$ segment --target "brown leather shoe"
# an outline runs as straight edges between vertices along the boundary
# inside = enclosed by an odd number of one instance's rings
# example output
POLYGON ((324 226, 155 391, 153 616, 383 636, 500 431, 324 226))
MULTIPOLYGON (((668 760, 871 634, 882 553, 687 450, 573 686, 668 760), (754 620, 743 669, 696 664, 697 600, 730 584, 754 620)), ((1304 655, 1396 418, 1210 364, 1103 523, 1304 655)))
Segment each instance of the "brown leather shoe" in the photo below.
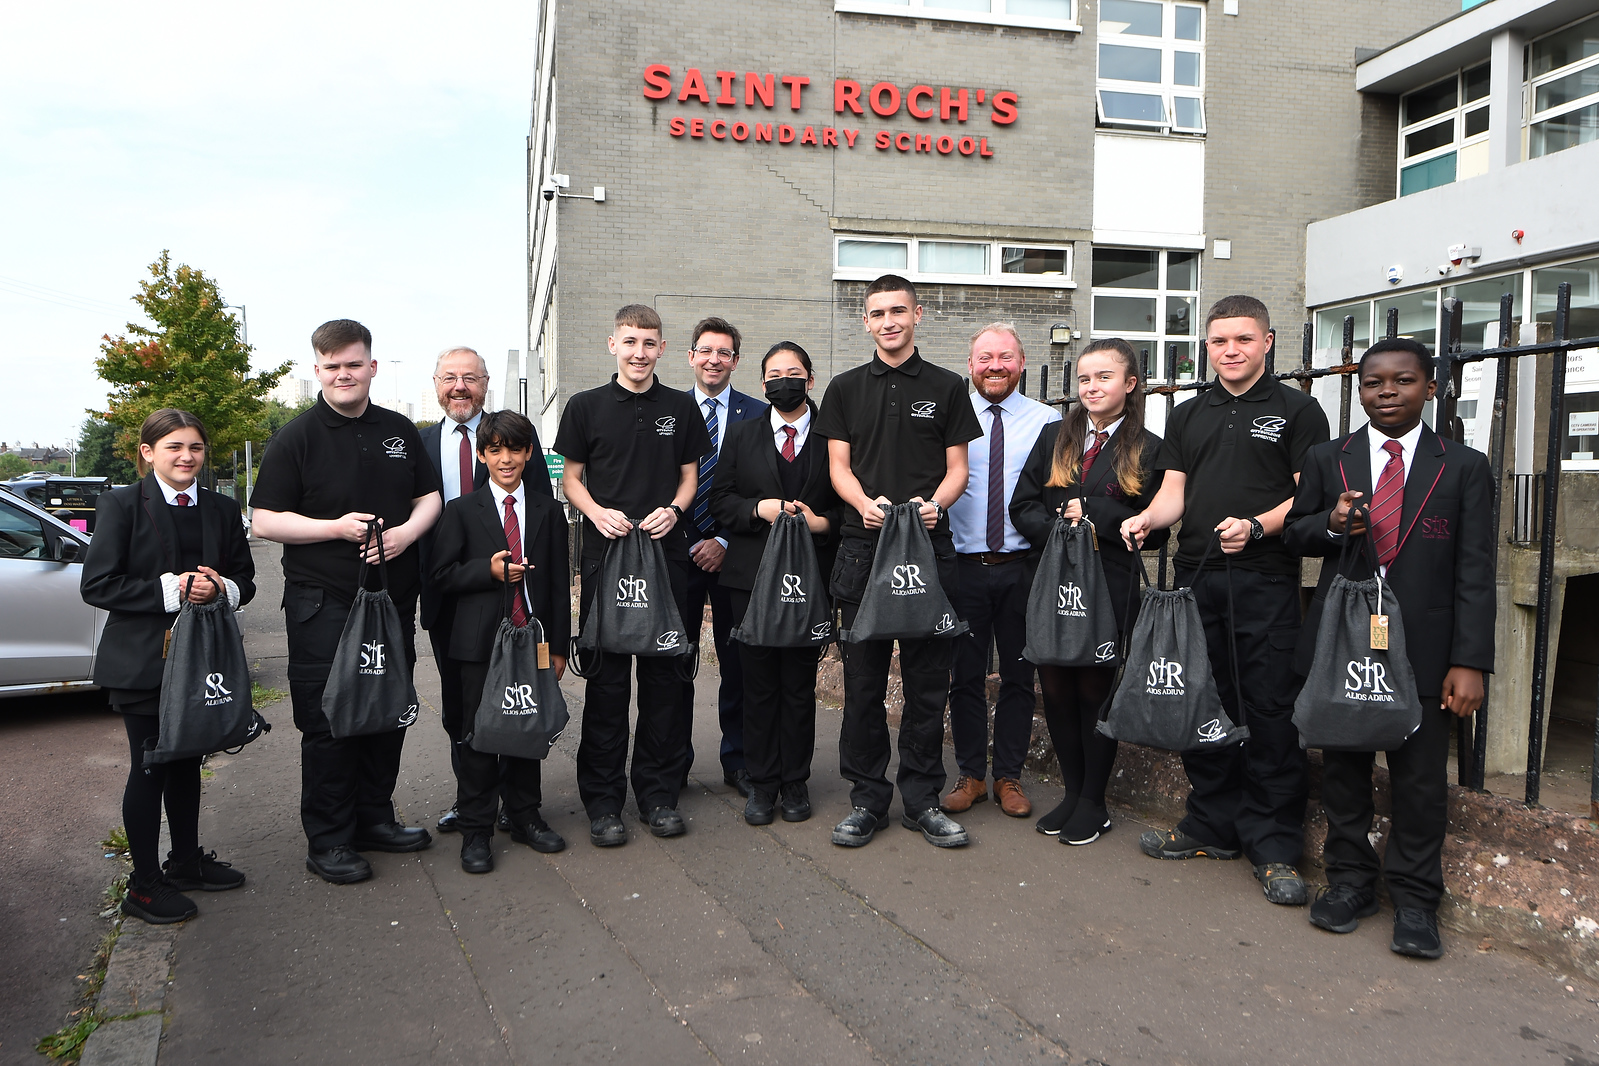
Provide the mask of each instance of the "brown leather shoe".
POLYGON ((997 778, 994 787, 994 796, 1002 811, 1009 816, 1019 818, 1030 816, 1032 810, 1032 804, 1022 790, 1017 780, 1004 778, 997 778))
POLYGON ((988 792, 984 780, 961 775, 954 786, 941 802, 941 809, 949 813, 959 813, 968 811, 974 804, 988 800, 988 792))

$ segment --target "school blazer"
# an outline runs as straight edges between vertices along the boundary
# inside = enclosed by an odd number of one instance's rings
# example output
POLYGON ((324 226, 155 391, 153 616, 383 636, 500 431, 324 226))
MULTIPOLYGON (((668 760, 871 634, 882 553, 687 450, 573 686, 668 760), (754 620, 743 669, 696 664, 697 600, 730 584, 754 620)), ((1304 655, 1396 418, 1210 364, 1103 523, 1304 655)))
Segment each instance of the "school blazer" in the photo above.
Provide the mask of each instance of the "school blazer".
MULTIPOLYGON (((1119 629, 1124 631, 1130 622, 1127 611, 1130 594, 1133 599, 1133 611, 1136 618, 1139 593, 1128 589, 1138 581, 1133 569, 1138 558, 1127 549, 1120 535, 1121 522, 1147 508, 1161 486, 1165 472, 1153 469, 1162 439, 1146 429, 1142 433, 1139 466, 1143 475, 1140 493, 1135 497, 1126 497, 1114 476, 1114 446, 1121 431, 1111 438, 1091 469, 1086 484, 1057 487, 1047 485, 1058 435, 1065 425, 1064 420, 1044 426, 1019 475, 1009 508, 1012 524, 1032 545, 1024 587, 1030 587, 1058 509, 1074 498, 1085 496, 1085 514, 1095 526, 1103 570, 1119 629)), ((1169 538, 1169 530, 1153 530, 1145 539, 1145 550, 1158 550, 1169 538)))
MULTIPOLYGON (((160 574, 181 572, 177 529, 153 472, 138 482, 101 495, 97 500, 95 529, 84 562, 79 591, 85 603, 110 612, 96 653, 94 682, 103 688, 149 690, 161 687, 164 668, 164 637, 178 617, 165 611, 160 574)), ((255 567, 236 502, 220 494, 197 486, 195 492, 202 528, 201 562, 234 582, 239 588, 241 607, 253 598, 255 567)))
MULTIPOLYGON (((710 510, 729 542, 720 573, 721 586, 748 591, 752 588, 772 525, 754 514, 761 499, 784 498, 778 463, 783 462, 775 444, 769 417, 770 405, 764 405, 759 414, 729 426, 709 498, 710 510)), ((813 537, 824 582, 832 570, 845 508, 832 486, 829 469, 827 439, 816 432, 817 404, 808 400, 812 415, 812 427, 803 449, 811 454, 811 471, 798 497, 818 515, 830 520, 830 533, 813 537)))
MULTIPOLYGON (((1492 672, 1496 595, 1492 556, 1491 502, 1492 484, 1488 461, 1482 453, 1439 437, 1424 425, 1405 481, 1398 552, 1388 571, 1385 588, 1397 599, 1403 619, 1406 646, 1422 699, 1438 696, 1447 669, 1456 665, 1492 672)), ((1335 572, 1342 542, 1328 536, 1328 520, 1343 490, 1359 491, 1369 503, 1373 490, 1367 427, 1317 446, 1309 452, 1283 535, 1284 544, 1297 555, 1325 557, 1320 578, 1303 625, 1294 663, 1297 673, 1309 675, 1326 593, 1335 572)), ((1363 551, 1351 561, 1347 576, 1360 580, 1373 574, 1363 551)))
MULTIPOLYGON (((419 566, 422 577, 420 596, 420 621, 422 628, 432 630, 439 621, 440 598, 429 577, 432 571, 432 551, 436 525, 424 533, 417 544, 419 566)), ((533 455, 523 475, 527 493, 537 492, 553 499, 553 493, 536 426, 532 440, 533 455)), ((441 415, 441 420, 420 430, 424 451, 442 483, 441 446, 442 423, 444 419, 441 415)), ((472 442, 473 454, 473 489, 480 489, 489 482, 487 467, 476 458, 476 442, 472 442)))
MULTIPOLYGON (((436 528, 432 582, 441 598, 441 616, 450 618, 448 656, 464 662, 482 662, 490 659, 496 632, 505 613, 503 583, 491 576, 490 557, 507 549, 503 520, 488 486, 448 503, 436 528)), ((534 616, 542 623, 553 653, 565 655, 570 633, 570 588, 567 528, 561 507, 551 498, 528 489, 525 494, 523 539, 525 558, 534 568, 523 576, 532 600, 534 616)))

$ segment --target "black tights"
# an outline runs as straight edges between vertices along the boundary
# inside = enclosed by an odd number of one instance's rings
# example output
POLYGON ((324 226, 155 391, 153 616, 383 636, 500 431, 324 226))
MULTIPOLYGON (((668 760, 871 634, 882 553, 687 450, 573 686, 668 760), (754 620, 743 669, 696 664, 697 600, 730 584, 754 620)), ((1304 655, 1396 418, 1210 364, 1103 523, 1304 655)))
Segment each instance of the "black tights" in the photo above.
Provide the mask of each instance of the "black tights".
POLYGON ((1116 673, 1113 668, 1039 666, 1038 671, 1046 721, 1059 764, 1066 794, 1103 807, 1107 785, 1117 752, 1117 742, 1098 733, 1095 728, 1101 706, 1109 694, 1116 673))
POLYGON ((147 739, 152 746, 158 734, 158 718, 155 714, 124 713, 123 717, 129 741, 131 765, 123 799, 123 816, 136 878, 144 879, 160 875, 159 844, 161 809, 164 799, 173 854, 185 858, 198 851, 198 820, 201 792, 201 759, 197 757, 145 767, 144 760, 147 739))

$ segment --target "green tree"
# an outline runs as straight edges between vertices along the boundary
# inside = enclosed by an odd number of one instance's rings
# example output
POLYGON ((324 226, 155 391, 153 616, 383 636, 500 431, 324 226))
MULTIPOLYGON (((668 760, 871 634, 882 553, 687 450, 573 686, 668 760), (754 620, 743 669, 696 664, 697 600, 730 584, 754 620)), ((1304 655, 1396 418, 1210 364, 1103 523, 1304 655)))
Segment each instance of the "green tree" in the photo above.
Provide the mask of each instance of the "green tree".
POLYGON ((315 399, 303 400, 292 406, 275 399, 268 399, 264 411, 264 422, 266 429, 266 439, 273 437, 290 421, 314 405, 315 399))
POLYGON ((10 480, 21 476, 31 471, 33 467, 31 463, 19 454, 14 452, 0 453, 0 480, 10 480))
POLYGON ((92 416, 83 423, 78 446, 78 470, 81 475, 93 477, 109 477, 113 484, 130 484, 139 478, 134 464, 117 452, 116 443, 117 426, 104 419, 92 416))
POLYGON ((239 338, 237 321, 227 313, 217 283, 199 270, 185 265, 172 266, 169 252, 164 250, 134 298, 154 326, 129 323, 126 335, 103 338, 95 369, 112 387, 108 412, 88 412, 116 425, 116 452, 129 460, 136 454, 138 429, 149 414, 165 406, 193 411, 206 425, 214 456, 225 455, 248 440, 266 439, 266 395, 291 368, 291 362, 252 377, 249 362, 252 349, 239 338))

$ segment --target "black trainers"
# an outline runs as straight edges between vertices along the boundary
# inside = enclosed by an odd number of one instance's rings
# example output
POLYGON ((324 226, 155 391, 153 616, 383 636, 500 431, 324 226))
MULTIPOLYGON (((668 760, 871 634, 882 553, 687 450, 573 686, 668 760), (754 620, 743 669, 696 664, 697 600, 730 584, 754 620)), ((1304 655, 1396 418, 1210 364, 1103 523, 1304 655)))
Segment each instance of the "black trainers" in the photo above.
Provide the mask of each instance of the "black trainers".
POLYGON ((197 906, 160 875, 151 877, 130 879, 121 907, 123 913, 151 924, 161 925, 182 922, 196 915, 198 911, 197 906))
POLYGON ((886 815, 880 818, 863 807, 854 807, 849 815, 834 827, 831 837, 831 842, 836 845, 850 847, 860 847, 870 843, 876 832, 887 824, 888 819, 886 815))
POLYGON ((1147 855, 1158 859, 1181 860, 1202 857, 1220 860, 1234 860, 1240 857, 1242 850, 1225 848, 1200 841, 1176 830, 1165 832, 1150 830, 1143 833, 1139 839, 1139 847, 1147 855))
POLYGON ((1361 919, 1375 914, 1378 909, 1375 895, 1370 889, 1361 889, 1351 884, 1335 883, 1320 888, 1310 908, 1309 919, 1311 924, 1334 933, 1345 934, 1355 931, 1361 919))
POLYGON ((1035 824, 1035 829, 1043 835, 1057 836, 1075 810, 1079 799, 1077 795, 1068 793, 1056 807, 1041 817, 1035 824))
POLYGON ((238 888, 244 884, 246 875, 232 867, 230 863, 217 860, 215 850, 208 853, 198 849, 186 862, 177 862, 170 852, 162 870, 168 880, 179 892, 196 891, 218 892, 238 888))
POLYGON ((1293 865, 1287 863, 1271 862, 1254 866, 1254 876, 1263 884, 1263 893, 1271 903, 1288 906, 1300 906, 1307 902, 1308 894, 1304 881, 1293 865))
POLYGON ((1444 955, 1435 912, 1413 907, 1400 907, 1395 910, 1393 938, 1390 947, 1396 953, 1410 957, 1429 959, 1436 959, 1444 955))
POLYGON ((1081 803, 1057 834, 1062 843, 1075 846, 1082 846, 1092 843, 1111 830, 1112 824, 1104 807, 1088 803, 1081 803))
POLYGON ((936 847, 949 848, 964 846, 969 843, 968 831, 937 807, 931 807, 913 815, 909 810, 902 815, 902 827, 920 831, 924 838, 936 847))

